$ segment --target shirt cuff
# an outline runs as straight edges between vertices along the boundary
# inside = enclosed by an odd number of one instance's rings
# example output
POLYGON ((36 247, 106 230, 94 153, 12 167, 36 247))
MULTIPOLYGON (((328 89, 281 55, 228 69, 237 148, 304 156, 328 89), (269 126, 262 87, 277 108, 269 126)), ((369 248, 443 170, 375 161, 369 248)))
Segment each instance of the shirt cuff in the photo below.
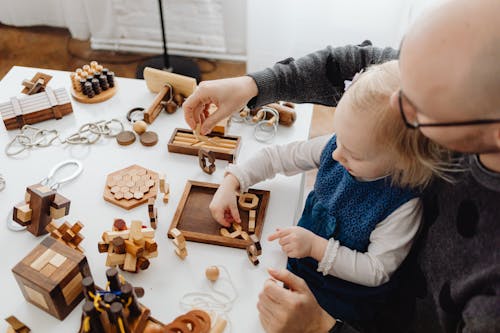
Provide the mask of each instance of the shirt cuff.
POLYGON ((244 193, 248 191, 248 189, 251 185, 249 182, 248 178, 242 170, 237 165, 230 163, 225 169, 224 176, 230 173, 239 180, 240 187, 239 189, 240 193, 244 193))
POLYGON ((339 241, 335 240, 334 238, 330 238, 327 245, 324 255, 322 259, 318 264, 318 266, 317 271, 322 273, 324 276, 328 275, 333 265, 333 263, 337 255, 339 246, 340 246, 339 241))

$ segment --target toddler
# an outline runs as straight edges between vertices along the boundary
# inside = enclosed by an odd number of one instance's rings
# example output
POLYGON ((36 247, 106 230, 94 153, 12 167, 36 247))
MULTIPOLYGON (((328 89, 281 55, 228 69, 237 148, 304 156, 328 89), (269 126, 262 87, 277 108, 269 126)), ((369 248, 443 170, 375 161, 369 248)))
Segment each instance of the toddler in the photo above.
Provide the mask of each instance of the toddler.
POLYGON ((418 131, 406 128, 399 112, 390 107, 390 95, 399 88, 399 72, 397 60, 373 66, 359 76, 346 91, 339 102, 334 115, 335 135, 279 146, 267 147, 244 163, 228 166, 225 177, 209 207, 215 219, 224 226, 240 221, 236 198, 236 191, 244 192, 252 185, 281 173, 291 175, 317 168, 318 172, 313 191, 308 195, 303 212, 297 226, 279 230, 268 237, 270 241, 277 240, 288 257, 288 269, 304 279, 322 307, 337 319, 362 322, 372 320, 378 307, 382 305, 397 282, 396 271, 409 252, 420 226, 421 212, 419 195, 435 174, 442 175, 443 167, 450 154, 425 137, 418 131))

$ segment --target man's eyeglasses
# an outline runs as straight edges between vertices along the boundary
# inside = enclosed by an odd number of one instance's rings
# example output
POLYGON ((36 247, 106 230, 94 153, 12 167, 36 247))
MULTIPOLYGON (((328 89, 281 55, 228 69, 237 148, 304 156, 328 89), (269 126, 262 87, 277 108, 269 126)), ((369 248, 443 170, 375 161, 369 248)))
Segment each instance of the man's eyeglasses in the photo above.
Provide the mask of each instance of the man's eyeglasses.
POLYGON ((402 117, 407 127, 413 129, 417 129, 421 127, 443 127, 460 126, 479 125, 496 123, 500 123, 500 119, 486 119, 466 121, 454 122, 432 123, 419 123, 417 116, 417 112, 414 110, 404 110, 403 105, 403 94, 402 90, 399 90, 398 99, 399 109, 402 117))

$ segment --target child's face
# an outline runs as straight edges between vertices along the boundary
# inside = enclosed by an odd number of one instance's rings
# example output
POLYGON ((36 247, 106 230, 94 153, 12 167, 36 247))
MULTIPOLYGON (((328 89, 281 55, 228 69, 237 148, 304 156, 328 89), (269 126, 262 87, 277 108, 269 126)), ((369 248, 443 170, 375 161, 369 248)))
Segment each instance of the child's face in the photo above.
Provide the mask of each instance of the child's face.
POLYGON ((378 178, 389 174, 394 168, 397 162, 397 158, 395 154, 389 151, 376 142, 374 133, 376 112, 365 111, 361 110, 353 110, 349 102, 349 95, 346 93, 337 106, 334 117, 334 124, 337 137, 337 147, 331 157, 345 167, 350 174, 357 178, 370 179, 378 178))

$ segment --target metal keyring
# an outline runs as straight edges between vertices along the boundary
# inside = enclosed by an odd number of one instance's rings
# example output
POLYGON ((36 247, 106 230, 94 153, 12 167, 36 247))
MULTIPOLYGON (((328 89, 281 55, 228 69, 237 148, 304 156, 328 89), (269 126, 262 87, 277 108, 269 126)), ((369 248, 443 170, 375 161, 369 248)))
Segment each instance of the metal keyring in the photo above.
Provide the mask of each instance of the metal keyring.
POLYGON ((133 124, 136 121, 145 119, 144 118, 144 111, 145 109, 141 107, 136 107, 130 110, 129 110, 126 116, 127 120, 131 123, 133 124), (135 116, 135 114, 139 115, 140 116, 135 116))
POLYGON ((41 181, 40 180, 40 184, 45 185, 49 187, 54 190, 57 190, 61 184, 68 182, 74 179, 82 173, 83 167, 81 162, 77 160, 67 160, 60 163, 53 167, 48 176, 41 181), (58 170, 68 165, 72 165, 73 164, 77 166, 76 171, 72 174, 67 177, 62 179, 58 181, 53 181, 58 170))

